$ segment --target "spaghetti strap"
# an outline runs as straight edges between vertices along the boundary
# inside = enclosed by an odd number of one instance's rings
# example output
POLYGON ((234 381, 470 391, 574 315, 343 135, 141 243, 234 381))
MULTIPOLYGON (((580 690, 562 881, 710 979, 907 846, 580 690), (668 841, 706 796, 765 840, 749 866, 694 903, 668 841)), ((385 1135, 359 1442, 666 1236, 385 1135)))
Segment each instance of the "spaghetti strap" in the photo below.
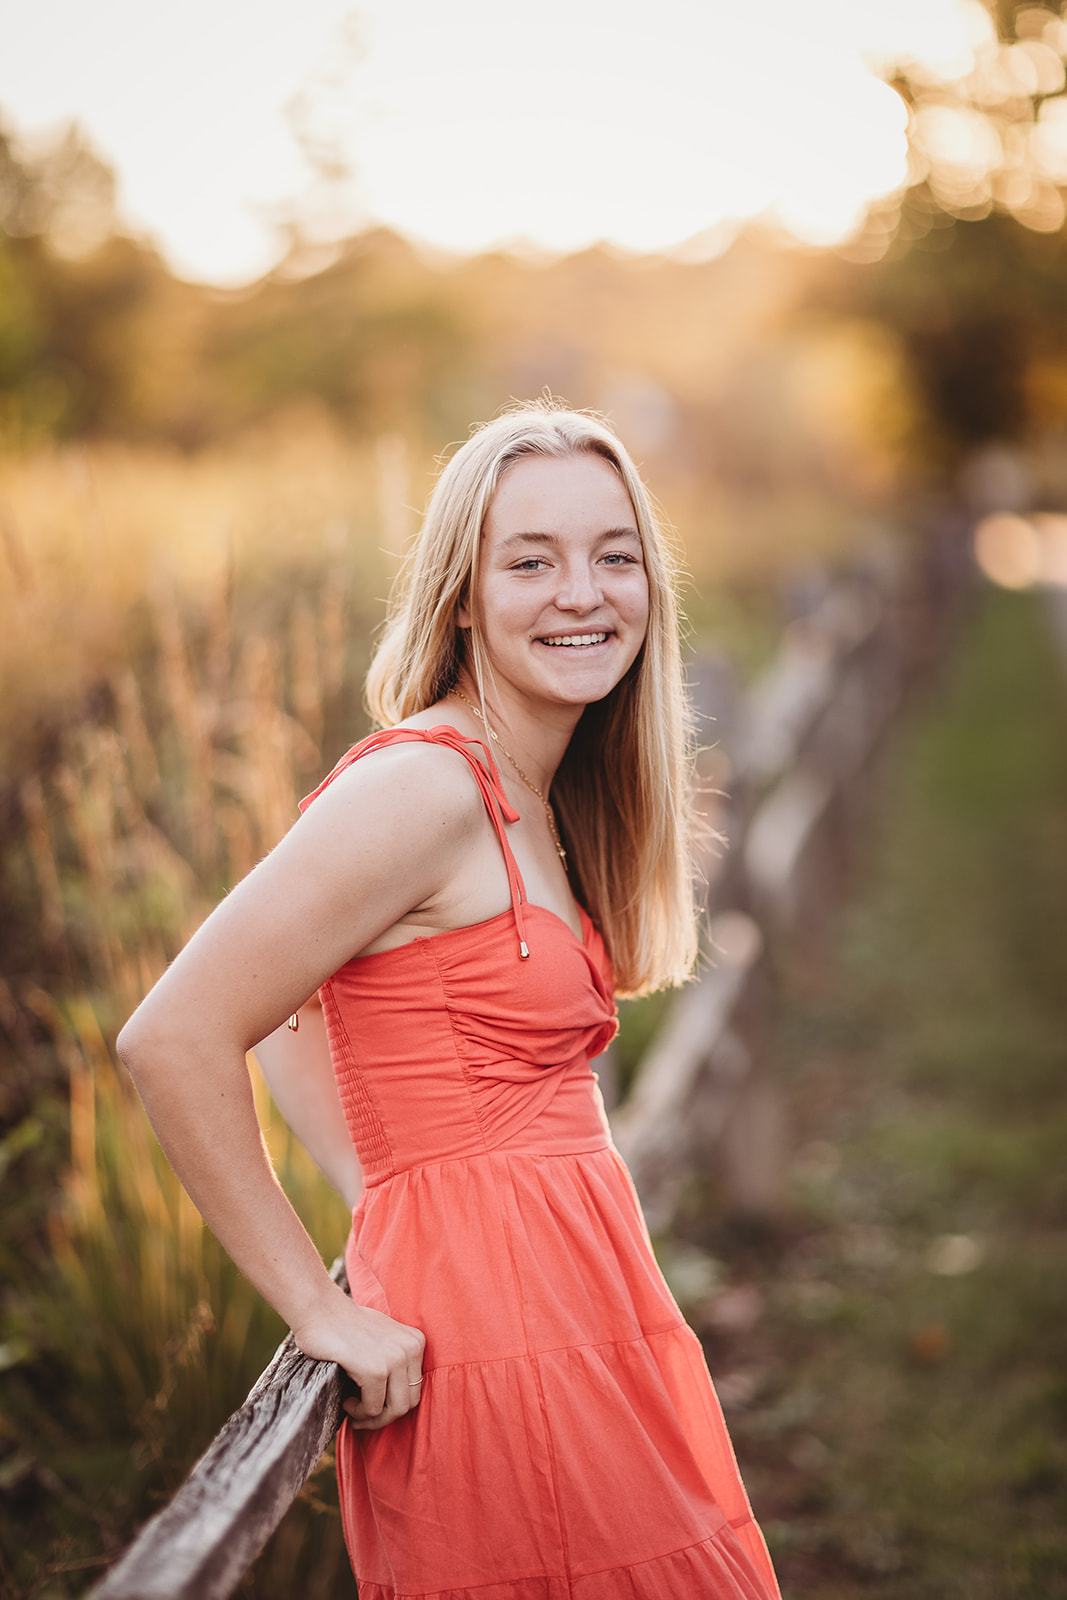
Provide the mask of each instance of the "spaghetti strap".
POLYGON ((485 806, 499 839, 508 876, 510 897, 521 959, 529 958, 525 912, 526 898, 525 887, 505 831, 505 825, 519 821, 519 815, 509 802, 488 746, 482 739, 463 737, 452 725, 442 724, 429 729, 413 728, 393 728, 373 734, 350 749, 316 788, 298 803, 301 813, 342 772, 363 756, 390 745, 407 742, 424 742, 451 748, 464 757, 477 781, 485 806), (487 767, 467 746, 478 745, 485 754, 487 767))

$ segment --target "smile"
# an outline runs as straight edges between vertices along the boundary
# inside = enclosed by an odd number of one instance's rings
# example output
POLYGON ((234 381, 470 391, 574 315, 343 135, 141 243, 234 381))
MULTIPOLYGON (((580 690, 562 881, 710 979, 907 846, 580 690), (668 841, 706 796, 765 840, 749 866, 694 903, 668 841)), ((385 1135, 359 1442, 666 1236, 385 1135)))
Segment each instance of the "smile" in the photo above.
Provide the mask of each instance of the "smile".
POLYGON ((602 643, 609 637, 607 631, 587 634, 571 634, 545 637, 538 640, 542 644, 553 648, 562 646, 583 648, 602 643))

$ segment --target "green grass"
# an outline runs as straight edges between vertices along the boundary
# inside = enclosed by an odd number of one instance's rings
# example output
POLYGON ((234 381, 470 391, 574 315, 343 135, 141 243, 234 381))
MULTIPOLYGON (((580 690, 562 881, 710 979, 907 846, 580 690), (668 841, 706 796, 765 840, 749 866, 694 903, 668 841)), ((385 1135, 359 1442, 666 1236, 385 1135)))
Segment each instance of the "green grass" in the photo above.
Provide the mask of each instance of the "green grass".
POLYGON ((1044 1600, 1067 1595, 1067 914, 1067 692, 1034 597, 983 593, 947 677, 914 713, 884 777, 881 837, 864 890, 843 919, 829 976, 784 998, 772 1042, 776 1075, 785 1083, 797 1152, 786 1219, 778 1235, 756 1240, 706 1218, 691 1231, 763 1294, 763 1313, 745 1333, 717 1331, 708 1310, 708 1347, 713 1373, 747 1373, 746 1401, 727 1410, 755 1507, 766 1525, 787 1600, 808 1595, 823 1600, 1044 1600))

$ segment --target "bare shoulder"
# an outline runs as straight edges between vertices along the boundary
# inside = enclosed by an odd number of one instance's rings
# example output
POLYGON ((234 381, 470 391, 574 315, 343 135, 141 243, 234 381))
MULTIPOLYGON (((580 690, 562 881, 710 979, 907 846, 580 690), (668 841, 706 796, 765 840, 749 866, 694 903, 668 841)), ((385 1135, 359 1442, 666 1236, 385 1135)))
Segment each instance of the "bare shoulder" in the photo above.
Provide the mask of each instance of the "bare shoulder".
POLYGON ((484 808, 477 783, 468 761, 456 750, 431 741, 413 740, 389 745, 361 756, 335 778, 309 807, 304 819, 331 814, 368 812, 393 819, 400 831, 408 818, 454 830, 464 831, 479 822, 484 808))
POLYGON ((329 975, 416 913, 427 928, 452 925, 454 884, 467 865, 477 830, 485 828, 483 801, 468 762, 456 750, 419 739, 367 753, 336 776, 277 845, 223 900, 173 965, 140 1012, 142 1036, 163 1038, 188 1012, 202 1011, 246 1048, 273 1032, 329 975))

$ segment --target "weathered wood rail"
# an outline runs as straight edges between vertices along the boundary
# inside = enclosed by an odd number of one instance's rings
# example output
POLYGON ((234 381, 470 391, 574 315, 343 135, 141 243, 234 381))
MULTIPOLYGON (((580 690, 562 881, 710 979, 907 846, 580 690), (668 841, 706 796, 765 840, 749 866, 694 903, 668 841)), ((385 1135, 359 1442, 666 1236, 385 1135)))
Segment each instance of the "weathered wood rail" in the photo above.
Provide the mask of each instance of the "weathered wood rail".
MULTIPOLYGON (((196 1464, 173 1499, 143 1527, 137 1538, 85 1600, 222 1600, 231 1595, 310 1475, 337 1430, 346 1381, 337 1364, 312 1360, 297 1350, 289 1334, 237 1412, 233 1414, 196 1464)), ((333 1277, 347 1288, 342 1261, 332 1268, 333 1277)))
MULTIPOLYGON (((765 1044, 768 1001, 785 962, 817 943, 847 885, 850 864, 871 806, 876 755, 916 672, 942 649, 968 564, 958 538, 932 541, 909 563, 889 556, 830 582, 789 627, 773 663, 746 691, 722 665, 706 661, 693 668, 694 696, 710 730, 702 774, 710 799, 708 819, 726 843, 706 858, 708 957, 700 977, 676 998, 622 1105, 613 1110, 614 1134, 631 1168, 653 1233, 668 1229, 691 1175, 714 1169, 732 1206, 754 1212, 774 1210, 785 1165, 785 1137, 765 1044)), ((287 1338, 239 1411, 230 1418, 169 1505, 155 1516, 86 1600, 227 1600, 283 1516, 337 1430, 343 1387, 339 1368, 302 1357, 287 1338)))

